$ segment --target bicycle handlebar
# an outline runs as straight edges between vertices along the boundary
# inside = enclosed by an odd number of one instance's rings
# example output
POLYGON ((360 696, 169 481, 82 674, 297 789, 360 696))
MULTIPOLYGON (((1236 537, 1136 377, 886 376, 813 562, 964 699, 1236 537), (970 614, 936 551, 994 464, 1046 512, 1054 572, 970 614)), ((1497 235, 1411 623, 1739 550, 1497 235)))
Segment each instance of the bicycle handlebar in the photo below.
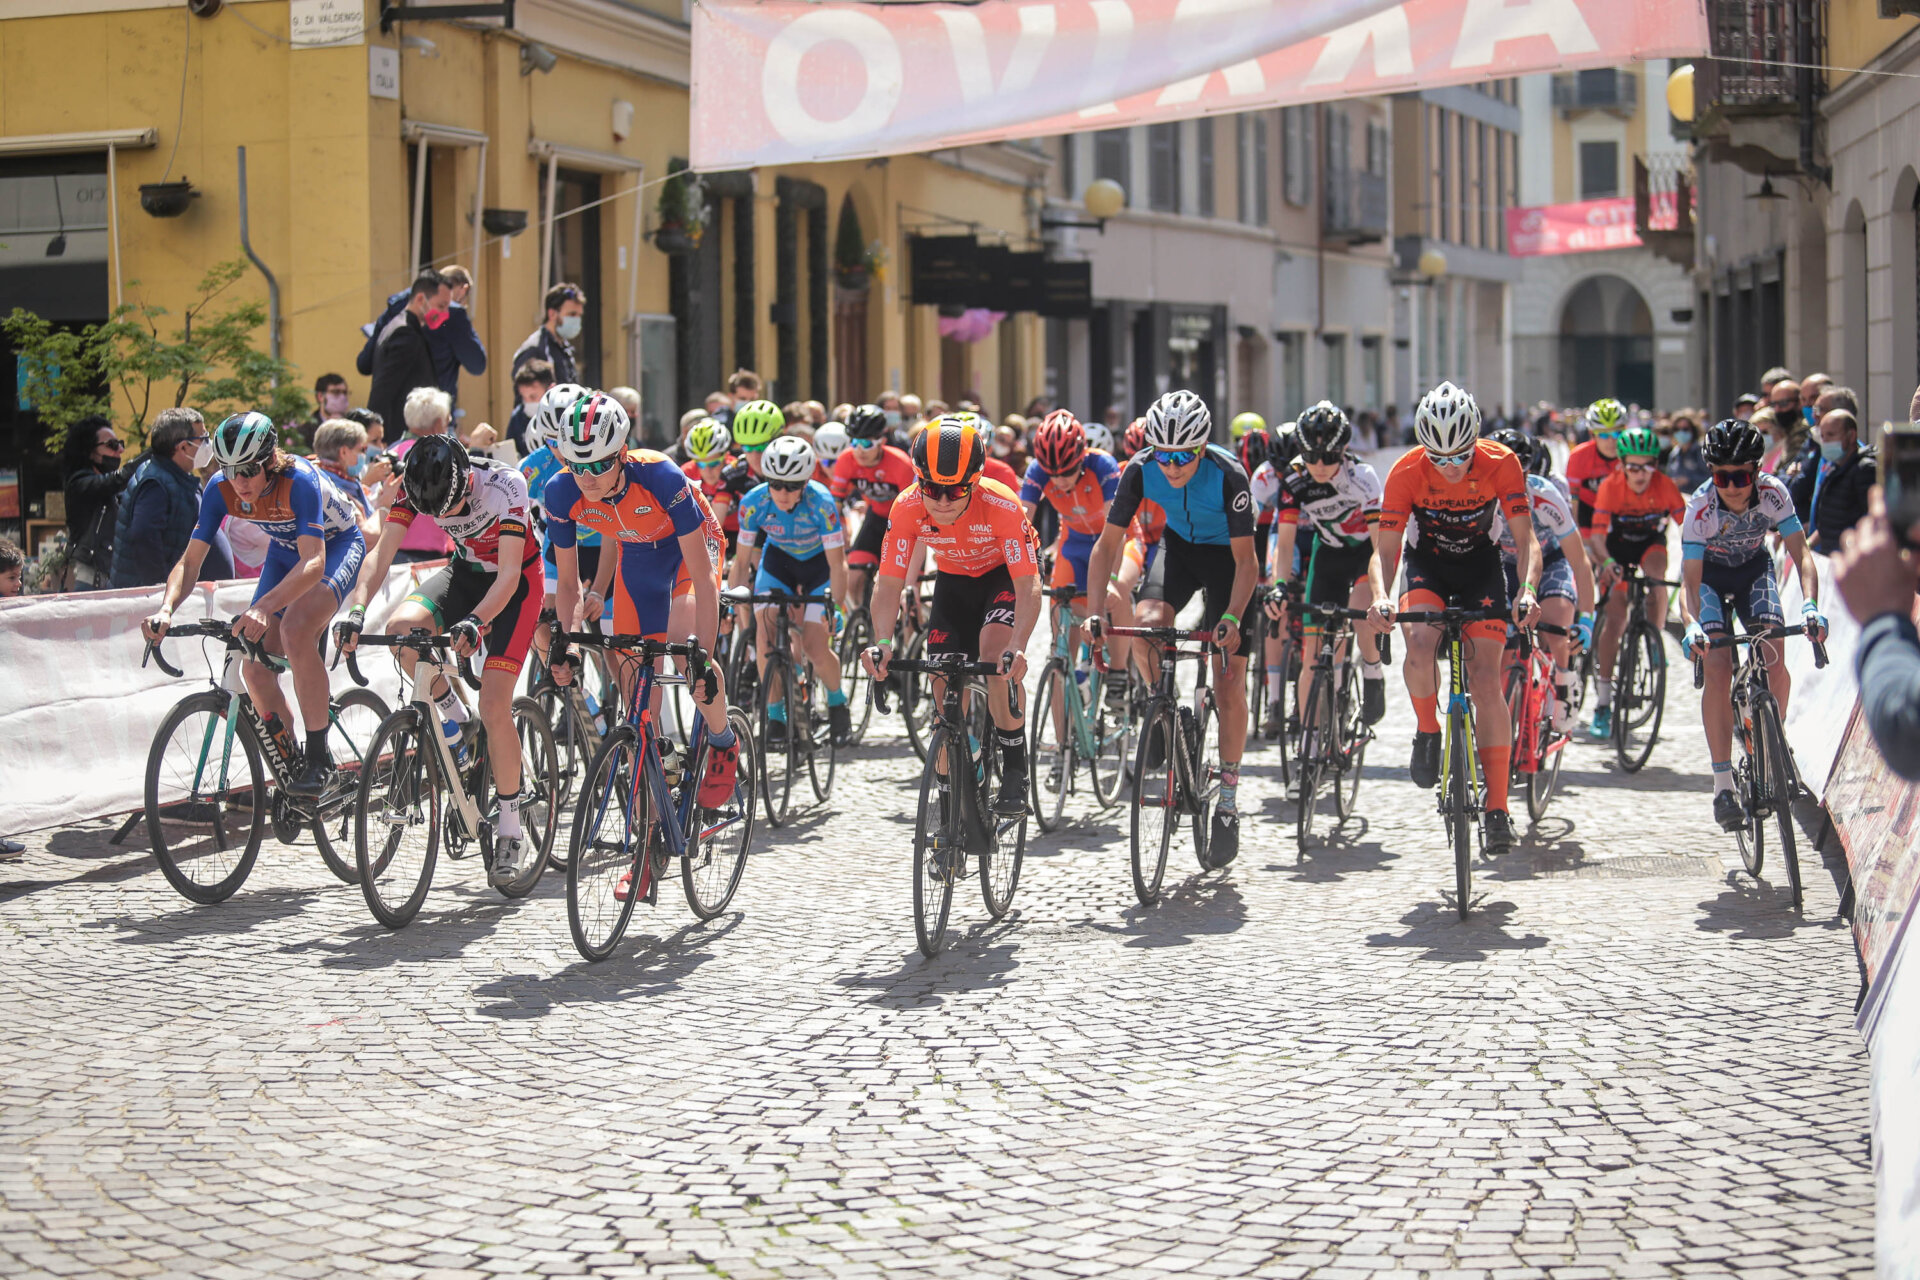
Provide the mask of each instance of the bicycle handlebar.
MULTIPOLYGON (((1767 640, 1807 634, 1805 624, 1770 628, 1759 631, 1708 637, 1708 650, 1733 648, 1743 644, 1752 644, 1767 640)), ((1828 664, 1829 658, 1823 641, 1807 637, 1813 646, 1816 669, 1824 669, 1828 664)), ((1699 690, 1704 684, 1704 663, 1702 655, 1693 655, 1694 687, 1699 690)))
POLYGON ((826 595, 808 595, 778 590, 750 593, 743 590, 736 594, 727 594, 722 597, 730 604, 760 604, 791 607, 833 604, 832 600, 826 595))
MULTIPOLYGON (((422 628, 416 628, 405 635, 363 634, 358 637, 356 645, 401 649, 413 649, 423 657, 431 654, 452 655, 452 641, 449 636, 432 634, 422 628)), ((471 655, 457 659, 457 668, 464 683, 477 692, 482 682, 472 668, 471 655)), ((349 651, 347 655, 350 673, 357 682, 364 686, 367 682, 359 671, 354 652, 349 651)))
POLYGON ((1462 624, 1483 621, 1508 621, 1511 615, 1507 610, 1487 609, 1465 609, 1447 608, 1440 610, 1410 611, 1397 612, 1393 619, 1395 623, 1445 625, 1462 624))
POLYGON ((260 642, 247 640, 235 635, 230 623, 209 618, 170 627, 163 637, 146 644, 141 664, 144 668, 150 658, 171 678, 182 678, 184 672, 167 661, 160 647, 167 638, 197 636, 222 640, 226 648, 241 652, 249 659, 278 672, 288 670, 287 660, 270 652, 260 642))
POLYGON ((1213 632, 1209 629, 1188 631, 1184 629, 1167 627, 1160 628, 1099 626, 1090 628, 1090 644, 1092 659, 1097 670, 1103 675, 1111 674, 1113 668, 1106 660, 1103 641, 1108 636, 1130 639, 1142 639, 1169 649, 1180 643, 1200 642, 1203 646, 1198 652, 1175 652, 1175 658, 1204 658, 1219 651, 1212 639, 1213 632))
MULTIPOLYGON (((890 660, 888 664, 888 676, 898 673, 943 676, 997 676, 1002 674, 998 663, 973 660, 962 654, 952 653, 919 660, 905 659, 890 660)), ((882 714, 890 714, 885 681, 871 681, 869 685, 870 704, 882 714)))

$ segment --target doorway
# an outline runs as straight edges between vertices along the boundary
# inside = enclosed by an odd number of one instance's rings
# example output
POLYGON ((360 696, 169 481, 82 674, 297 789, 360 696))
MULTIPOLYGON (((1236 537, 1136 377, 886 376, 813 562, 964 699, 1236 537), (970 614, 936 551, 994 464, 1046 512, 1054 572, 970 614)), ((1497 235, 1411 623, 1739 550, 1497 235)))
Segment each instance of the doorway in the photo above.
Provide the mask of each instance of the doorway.
POLYGON ((560 168, 556 176, 555 211, 549 279, 554 283, 570 282, 579 285, 587 295, 581 335, 574 344, 580 382, 588 386, 602 386, 603 320, 605 301, 602 276, 601 195, 602 178, 597 174, 560 168))
POLYGON ((1563 404, 1585 404, 1608 395, 1628 404, 1652 407, 1654 394, 1653 331, 1651 311, 1638 289, 1620 276, 1598 275, 1582 280, 1568 295, 1562 309, 1559 333, 1559 397, 1563 404))

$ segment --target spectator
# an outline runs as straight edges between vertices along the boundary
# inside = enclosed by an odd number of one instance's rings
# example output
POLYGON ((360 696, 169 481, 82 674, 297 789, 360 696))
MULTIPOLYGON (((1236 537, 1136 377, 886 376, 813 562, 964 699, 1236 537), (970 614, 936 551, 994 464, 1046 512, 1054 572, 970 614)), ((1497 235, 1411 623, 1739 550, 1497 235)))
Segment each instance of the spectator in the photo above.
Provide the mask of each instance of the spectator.
POLYGON ((825 424, 828 419, 828 414, 826 408, 822 402, 810 399, 805 402, 811 426, 818 427, 825 424))
POLYGON ((415 279, 403 312, 379 337, 367 407, 380 414, 383 421, 402 421, 411 393, 417 388, 437 388, 435 368, 427 333, 445 323, 449 309, 450 291, 446 281, 438 272, 428 270, 415 279))
MULTIPOLYGON (((185 551, 198 518, 202 485, 193 473, 196 455, 210 437, 200 412, 190 408, 168 408, 155 417, 146 453, 134 468, 129 486, 120 502, 111 582, 115 589, 161 585, 185 551)), ((212 572, 212 554, 202 566, 201 580, 216 580, 226 572, 212 572)))
POLYGON ((1817 464, 1807 464, 1788 486, 1796 509, 1808 531, 1808 545, 1814 550, 1828 555, 1840 547, 1841 535, 1869 512, 1869 492, 1877 480, 1877 461, 1873 449, 1859 441, 1856 417, 1846 409, 1835 409, 1822 416, 1819 432, 1819 459, 1817 464))
MULTIPOLYGON (((1920 561, 1902 546, 1887 517, 1883 493, 1877 485, 1870 491, 1868 517, 1843 536, 1834 564, 1836 584, 1861 629, 1854 659, 1862 714, 1881 753, 1894 773, 1910 781, 1920 781, 1920 640, 1912 619, 1916 590, 1920 583, 1920 561)), ((1920 546, 1920 521, 1905 530, 1905 542, 1920 546)))
MULTIPOLYGON (((1399 443, 1402 437, 1402 427, 1399 416, 1397 405, 1390 403, 1385 408, 1379 432, 1379 447, 1385 449, 1399 443)), ((1535 434, 1540 434, 1542 429, 1541 425, 1536 421, 1535 434)))
POLYGON ((515 370, 513 380, 517 401, 507 427, 507 435, 523 457, 529 452, 525 439, 525 434, 541 399, 554 383, 553 368, 546 360, 535 358, 524 363, 515 370))
MULTIPOLYGON (((23 593, 24 556, 20 548, 9 539, 0 536, 0 599, 16 597, 23 593)), ((25 844, 8 836, 0 836, 0 862, 14 862, 24 857, 25 844)))
POLYGON ((1787 435, 1785 429, 1771 408, 1763 406, 1754 412, 1749 421, 1750 425, 1765 436, 1769 443, 1760 465, 1761 471, 1778 475, 1791 460, 1786 450, 1787 435))
POLYGON ((389 450, 384 441, 384 420, 381 415, 365 408, 350 409, 343 417, 363 427, 366 433, 365 457, 370 468, 388 455, 389 450))
MULTIPOLYGON (((1760 376, 1761 399, 1771 402, 1773 388, 1782 381, 1792 381, 1793 375, 1787 368, 1775 366, 1769 369, 1760 376)), ((1796 395, 1798 390, 1796 385, 1796 395)))
POLYGON ((758 374, 749 369, 739 368, 727 380, 727 389, 732 399, 732 408, 763 398, 763 383, 758 374))
POLYGON ((1813 403, 1813 413, 1805 419, 1810 430, 1827 413, 1837 408, 1844 409, 1853 414, 1857 422, 1861 415, 1858 394, 1850 387, 1830 385, 1823 389, 1813 403))
POLYGON ((726 391, 714 391, 707 395, 704 402, 705 413, 726 425, 730 419, 733 402, 731 397, 726 391))
POLYGON ((797 426, 809 426, 812 422, 805 402, 796 400, 781 406, 786 428, 790 433, 797 426))
POLYGON ((484 376, 488 366, 487 354, 471 320, 469 305, 473 286, 471 273, 466 267, 456 264, 440 272, 450 285, 448 316, 442 325, 429 331, 428 338, 436 373, 435 383, 457 404, 459 376, 462 370, 474 377, 484 376))
POLYGON ((381 463, 376 481, 368 482, 365 476, 375 468, 364 460, 368 432, 363 425, 346 418, 336 418, 323 423, 315 433, 315 466, 353 501, 359 512, 363 536, 377 540, 384 515, 399 487, 398 479, 390 477, 390 468, 381 463), (370 497, 369 483, 377 486, 370 497))
POLYGON ((302 443, 312 440, 320 425, 328 419, 345 416, 351 406, 350 386, 344 376, 337 373, 328 373, 320 376, 314 384, 315 410, 300 425, 302 443))
MULTIPOLYGON (((447 434, 450 429, 452 408, 450 397, 436 386, 421 386, 413 390, 406 398, 402 412, 409 436, 394 446, 393 453, 404 469, 404 456, 422 436, 447 434)), ((416 516, 408 528, 394 559, 394 563, 409 563, 443 558, 451 552, 451 542, 432 517, 422 514, 416 516)))
POLYGON ((579 381, 579 368, 573 342, 581 333, 587 296, 579 286, 571 283, 560 283, 549 288, 543 300, 545 318, 540 326, 515 350, 511 369, 516 373, 532 359, 543 360, 550 366, 555 383, 575 383, 579 381))
POLYGON ((92 414, 71 425, 62 453, 69 554, 69 581, 60 588, 66 590, 106 589, 111 583, 112 556, 120 496, 133 476, 132 464, 122 469, 123 444, 106 418, 92 414))
POLYGON ((1812 373, 1801 381, 1801 402, 1803 410, 1814 407, 1823 391, 1832 384, 1832 377, 1824 373, 1812 373))
POLYGON ((1771 384, 1771 388, 1766 395, 1766 402, 1783 422, 1795 416, 1800 416, 1800 389, 1798 383, 1789 378, 1784 378, 1771 384))
POLYGON ((1758 409, 1762 407, 1761 397, 1749 392, 1741 395, 1737 398, 1733 408, 1733 417, 1741 421, 1752 421, 1758 409))
POLYGON ((1697 424, 1689 413, 1674 414, 1671 424, 1672 444, 1663 463, 1663 468, 1683 495, 1689 495, 1711 478, 1712 468, 1705 459, 1700 445, 1697 424))
POLYGON ((635 448, 658 448, 662 442, 657 443, 647 439, 642 414, 641 396, 637 389, 625 385, 609 388, 606 392, 607 396, 615 401, 629 414, 629 444, 635 448))

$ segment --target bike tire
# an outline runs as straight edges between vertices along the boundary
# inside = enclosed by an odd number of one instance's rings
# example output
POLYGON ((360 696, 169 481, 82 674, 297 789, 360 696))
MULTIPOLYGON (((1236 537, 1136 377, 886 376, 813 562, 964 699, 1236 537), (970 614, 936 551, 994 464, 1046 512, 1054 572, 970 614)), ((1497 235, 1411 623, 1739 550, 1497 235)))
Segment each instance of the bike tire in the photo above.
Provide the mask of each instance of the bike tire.
POLYGON ((1662 721, 1666 686, 1666 666, 1662 633, 1640 616, 1631 620, 1620 659, 1625 670, 1617 681, 1613 734, 1616 760, 1627 773, 1637 772, 1646 764, 1656 743, 1662 721))
POLYGON ((1248 697, 1248 742, 1253 743, 1264 741, 1263 732, 1267 715, 1266 698, 1265 642, 1271 629, 1271 623, 1265 614, 1264 607, 1255 601, 1248 652, 1252 655, 1249 661, 1247 675, 1248 697))
MULTIPOLYGON (((897 676, 900 714, 910 742, 918 758, 924 763, 927 758, 935 711, 929 680, 924 675, 903 673, 897 676)), ((910 661, 919 661, 924 655, 925 631, 916 632, 901 652, 910 661)))
MULTIPOLYGON (((696 805, 694 829, 688 835, 686 856, 682 859, 682 880, 689 907, 700 920, 711 920, 727 909, 740 884, 751 845, 756 812, 758 757, 746 712, 730 706, 728 719, 739 743, 738 774, 734 794, 725 805, 710 808, 696 805)), ((704 760, 696 762, 701 768, 686 785, 697 785, 704 768, 704 760)))
POLYGON ((390 713, 386 703, 369 689, 352 688, 332 699, 329 741, 340 778, 335 788, 337 796, 333 806, 325 813, 316 812, 311 823, 317 849, 329 870, 345 884, 359 883, 358 856, 351 851, 356 838, 353 800, 358 790, 358 779, 375 735, 390 713))
POLYGON ((1536 823, 1544 819, 1549 807, 1571 739, 1569 735, 1560 733, 1553 728, 1551 697, 1542 696, 1536 701, 1533 733, 1540 753, 1534 771, 1527 776, 1525 792, 1529 818, 1536 823))
POLYGON ((1064 682, 1072 678, 1063 662, 1055 658, 1043 670, 1034 696, 1029 733, 1029 787, 1036 824, 1043 833, 1053 832, 1062 824, 1066 797, 1076 764, 1071 717, 1064 705, 1056 706, 1064 698, 1064 682), (1065 723, 1064 734, 1055 728, 1054 720, 1056 709, 1065 723))
POLYGON ((757 712, 759 703, 759 670, 753 654, 755 623, 750 612, 747 623, 741 630, 728 632, 729 649, 725 674, 729 705, 740 706, 751 714, 757 712))
MULTIPOLYGON (((555 747, 559 790, 557 806, 563 814, 571 813, 583 778, 599 746, 600 736, 591 722, 583 723, 573 712, 572 706, 560 689, 549 680, 536 687, 533 694, 550 726, 555 747)), ((555 839, 548 856, 549 865, 554 871, 565 872, 570 854, 569 841, 555 839)))
POLYGON ((629 923, 636 903, 651 889, 650 835, 654 822, 651 796, 639 758, 640 739, 631 727, 621 726, 605 737, 578 798, 571 839, 574 846, 568 869, 567 898, 569 929, 578 952, 590 962, 602 961, 612 954, 629 923), (621 877, 626 877, 626 896, 619 895, 621 877))
POLYGON ((1187 754, 1183 756, 1184 786, 1191 817, 1191 829, 1196 860, 1203 871, 1214 870, 1210 861, 1211 820, 1216 806, 1219 786, 1220 762, 1215 705, 1210 688, 1200 699, 1200 708, 1193 722, 1193 742, 1187 754))
POLYGON ((1340 765, 1340 774, 1335 788, 1336 810, 1342 823, 1350 819, 1356 810, 1366 750, 1372 734, 1364 721, 1362 673, 1350 657, 1345 665, 1339 709, 1340 736, 1338 742, 1340 765))
POLYGON ((353 807, 355 852, 359 883, 370 912, 381 925, 393 931, 405 927, 417 915, 430 887, 442 838, 442 777, 428 733, 438 735, 440 728, 411 703, 390 715, 376 734, 370 753, 376 765, 363 771, 353 807))
POLYGON ((1463 921, 1468 918, 1471 906, 1472 866, 1476 825, 1469 795, 1472 764, 1466 748, 1467 736, 1463 726, 1455 725, 1449 734, 1448 752, 1447 823, 1453 850, 1458 917, 1463 921))
POLYGON ((1108 708, 1108 690, 1117 681, 1121 686, 1123 705, 1130 708, 1132 704, 1131 674, 1117 669, 1105 677, 1098 695, 1094 699, 1091 731, 1096 750, 1088 763, 1095 800, 1103 810, 1113 808, 1119 801, 1132 755, 1132 722, 1126 712, 1116 715, 1108 708))
MULTIPOLYGON (((947 814, 940 813, 941 782, 936 767, 946 731, 937 728, 931 733, 921 781, 914 844, 913 903, 916 941, 921 953, 931 959, 941 948, 951 908, 955 870, 965 845, 958 785, 948 791, 947 814)), ((960 743, 950 743, 948 752, 956 778, 965 754, 960 743)))
POLYGON ((1333 731, 1331 708, 1331 684, 1326 671, 1315 671, 1304 708, 1298 769, 1299 785, 1296 825, 1296 861, 1303 861, 1310 841, 1327 744, 1325 740, 1333 731))
POLYGON ((1762 809, 1764 801, 1755 779, 1765 768, 1764 748, 1755 743, 1749 745, 1747 756, 1737 764, 1735 772, 1736 794, 1742 800, 1744 812, 1743 823, 1734 833, 1745 870, 1756 880, 1760 879, 1765 863, 1765 815, 1762 809))
POLYGON ((1136 753, 1134 799, 1130 821, 1130 862, 1135 894, 1141 905, 1152 906, 1159 900, 1173 834, 1179 818, 1179 788, 1175 753, 1183 749, 1178 740, 1174 708, 1157 698, 1149 704, 1136 753))
MULTIPOLYGON (((1001 754, 991 739, 982 739, 981 766, 975 773, 979 780, 972 799, 986 838, 977 855, 977 869, 984 905, 994 921, 1004 918, 1011 906, 1023 863, 1027 815, 1023 813, 1016 819, 1004 818, 991 808, 990 797, 997 796, 1001 775, 1001 754)), ((985 692, 978 688, 973 696, 984 706, 985 692)))
POLYGON ((535 699, 524 696, 514 699, 511 710, 521 762, 520 809, 524 837, 533 843, 537 852, 521 875, 507 885, 495 887, 508 899, 524 898, 536 887, 549 862, 561 803, 557 745, 543 710, 535 699))
POLYGON ((170 710, 154 737, 145 770, 144 805, 149 844, 168 884, 191 902, 208 906, 225 900, 244 883, 254 865, 265 834, 268 802, 261 748, 244 717, 232 726, 247 777, 237 786, 228 772, 228 784, 204 799, 195 777, 204 774, 204 759, 219 753, 226 767, 234 763, 224 744, 230 696, 224 691, 208 689, 188 696, 170 710), (210 844, 188 837, 190 828, 209 828, 210 844), (178 740, 180 752, 168 749, 178 740))
POLYGON ((825 804, 831 798, 837 766, 838 749, 832 733, 830 715, 817 700, 823 695, 823 689, 810 663, 804 669, 803 688, 807 691, 802 739, 806 749, 809 781, 817 803, 825 804))
MULTIPOLYGON (((1290 783, 1296 763, 1293 752, 1298 745, 1286 731, 1290 704, 1296 702, 1298 697, 1297 683, 1292 669, 1295 663, 1295 653, 1290 622, 1279 634, 1279 666, 1281 677, 1279 694, 1268 708, 1268 716, 1277 718, 1278 729, 1275 745, 1279 761, 1282 786, 1290 783)), ((1261 696, 1264 704, 1268 694, 1263 690, 1261 696)), ((1297 716, 1299 708, 1295 706, 1292 713, 1297 716)))
POLYGON ((762 771, 762 793, 769 825, 777 829, 785 824, 791 813, 792 792, 799 767, 797 736, 795 732, 797 701, 793 695, 793 669, 776 657, 769 660, 769 669, 780 666, 786 716, 784 720, 775 720, 770 713, 770 700, 762 697, 759 708, 759 741, 765 766, 762 771))
POLYGON ((1782 862, 1786 870, 1795 912, 1803 907, 1803 887, 1798 855, 1798 840, 1792 808, 1794 789, 1790 757, 1775 704, 1769 696, 1756 711, 1759 727, 1767 742, 1767 786, 1776 823, 1782 862))
POLYGON ((842 689, 846 694, 850 717, 850 726, 847 742, 848 747, 858 746, 863 742, 872 714, 870 691, 871 681, 860 658, 872 642, 871 619, 866 609, 862 607, 854 610, 848 617, 840 639, 838 654, 842 670, 842 689))

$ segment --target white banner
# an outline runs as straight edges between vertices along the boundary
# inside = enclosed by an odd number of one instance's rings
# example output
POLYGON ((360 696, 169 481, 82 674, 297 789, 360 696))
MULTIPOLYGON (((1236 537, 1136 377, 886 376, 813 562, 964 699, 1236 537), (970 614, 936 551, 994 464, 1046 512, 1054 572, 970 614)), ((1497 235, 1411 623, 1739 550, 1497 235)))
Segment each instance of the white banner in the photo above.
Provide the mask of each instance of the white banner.
MULTIPOLYGON (((1784 721, 1785 736, 1805 783, 1817 797, 1822 794, 1843 740, 1858 694, 1854 664, 1860 629, 1838 593, 1828 557, 1812 554, 1818 573, 1818 598, 1830 628, 1825 644, 1830 663, 1823 669, 1815 669, 1813 646, 1797 636, 1784 642, 1784 659, 1792 684, 1784 721)), ((1783 615, 1790 626, 1800 623, 1803 597, 1798 571, 1783 553, 1780 594, 1783 615)))

